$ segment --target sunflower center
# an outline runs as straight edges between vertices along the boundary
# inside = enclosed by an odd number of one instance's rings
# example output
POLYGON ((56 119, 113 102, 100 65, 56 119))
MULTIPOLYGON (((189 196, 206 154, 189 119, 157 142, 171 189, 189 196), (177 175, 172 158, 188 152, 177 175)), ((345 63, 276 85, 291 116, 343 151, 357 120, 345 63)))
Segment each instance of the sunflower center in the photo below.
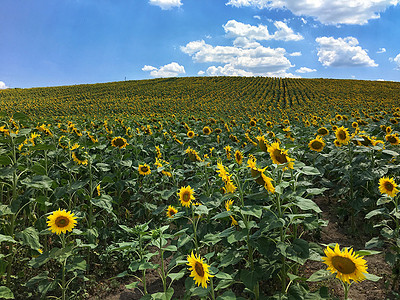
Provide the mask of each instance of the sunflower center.
POLYGON ((55 223, 57 227, 62 228, 68 226, 69 222, 70 222, 68 218, 64 216, 60 216, 56 218, 55 223))
POLYGON ((144 173, 148 172, 148 167, 146 166, 142 166, 141 169, 142 172, 144 173))
POLYGON ((188 202, 190 199, 190 194, 187 192, 185 192, 182 196, 184 202, 188 202))
POLYGON ((341 129, 338 133, 338 138, 341 140, 345 140, 347 135, 346 136, 346 132, 342 130, 341 129))
POLYGON ((393 185, 391 182, 387 181, 384 183, 384 185, 386 190, 390 192, 393 191, 394 186, 393 185))
POLYGON ((322 148, 322 143, 319 141, 313 141, 311 145, 313 149, 317 149, 318 150, 322 148))
POLYGON ((392 136, 388 136, 387 140, 392 144, 396 143, 397 141, 395 137, 391 135, 392 136))
POLYGON ((278 149, 274 150, 273 154, 277 161, 281 164, 286 163, 287 161, 287 159, 286 154, 282 153, 282 151, 278 149))
POLYGON ((196 262, 194 267, 196 272, 199 275, 197 276, 204 277, 205 274, 203 266, 200 262, 196 262))
POLYGON ((172 209, 170 209, 169 212, 170 216, 174 215, 175 213, 176 212, 172 209))
POLYGON ((339 256, 335 256, 333 257, 332 258, 332 263, 333 267, 341 273, 344 274, 349 274, 353 273, 356 269, 356 266, 352 260, 348 258, 339 256))
POLYGON ((114 144, 119 147, 123 147, 121 146, 125 145, 125 143, 123 139, 119 138, 118 138, 114 140, 114 144))
POLYGON ((322 135, 326 135, 327 134, 327 130, 323 128, 322 128, 318 130, 318 133, 322 135))

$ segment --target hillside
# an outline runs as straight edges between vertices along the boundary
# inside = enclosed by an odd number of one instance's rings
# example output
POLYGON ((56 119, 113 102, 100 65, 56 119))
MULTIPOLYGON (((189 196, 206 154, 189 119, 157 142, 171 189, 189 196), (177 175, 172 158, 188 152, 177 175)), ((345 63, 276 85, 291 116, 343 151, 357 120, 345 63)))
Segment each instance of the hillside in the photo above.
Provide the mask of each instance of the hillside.
POLYGON ((297 115, 301 117, 318 112, 324 116, 340 112, 344 113, 355 110, 373 111, 391 109, 400 102, 400 82, 386 82, 351 80, 275 78, 257 77, 185 77, 183 78, 168 78, 83 85, 23 89, 9 89, 0 91, 0 113, 10 115, 18 111, 36 117, 59 116, 112 116, 125 115, 142 117, 153 116, 164 116, 172 114, 194 115, 198 117, 207 116, 215 116, 239 118, 244 117, 260 117, 268 115, 273 119, 290 117, 297 115))

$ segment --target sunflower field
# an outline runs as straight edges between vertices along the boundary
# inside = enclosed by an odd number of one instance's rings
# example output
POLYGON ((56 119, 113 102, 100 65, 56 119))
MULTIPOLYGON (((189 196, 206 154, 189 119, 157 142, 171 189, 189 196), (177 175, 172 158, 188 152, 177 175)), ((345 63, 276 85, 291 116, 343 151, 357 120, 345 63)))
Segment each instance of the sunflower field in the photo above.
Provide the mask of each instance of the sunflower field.
POLYGON ((94 299, 103 281, 111 279, 138 293, 141 299, 335 299, 328 286, 335 280, 341 281, 346 300, 352 283, 384 280, 368 272, 368 256, 381 253, 392 272, 387 280, 389 298, 399 296, 400 256, 399 192, 400 174, 400 84, 392 82, 372 82, 347 80, 209 77, 205 78, 173 78, 63 87, 0 90, 0 276, 0 299, 94 299), (318 205, 318 199, 328 199, 335 204, 337 216, 349 235, 366 237, 363 249, 339 248, 340 241, 328 245, 320 242, 321 232, 329 223, 321 216, 325 208, 318 205), (305 276, 304 268, 311 263, 321 263, 321 269, 310 276, 305 276), (152 286, 155 276, 160 284, 156 291, 152 286))

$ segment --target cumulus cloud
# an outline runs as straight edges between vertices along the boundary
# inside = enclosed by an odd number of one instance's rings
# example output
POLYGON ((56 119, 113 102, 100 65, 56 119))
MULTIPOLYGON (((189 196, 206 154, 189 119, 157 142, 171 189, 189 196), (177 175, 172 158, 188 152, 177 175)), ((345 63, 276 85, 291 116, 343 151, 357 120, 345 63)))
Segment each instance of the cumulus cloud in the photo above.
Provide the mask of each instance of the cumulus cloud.
POLYGON ((213 46, 208 44, 203 40, 190 42, 185 46, 181 46, 181 51, 191 56, 194 62, 199 63, 214 63, 223 64, 223 66, 212 66, 207 69, 206 74, 211 75, 242 76, 267 76, 294 77, 294 75, 286 72, 289 68, 294 67, 285 56, 286 50, 282 48, 276 48, 264 47, 260 45, 256 47, 242 47, 237 45, 231 46, 213 46))
POLYGON ((171 62, 170 64, 165 65, 158 68, 152 66, 146 65, 141 69, 144 71, 150 71, 150 75, 154 77, 175 77, 179 75, 180 74, 185 74, 185 70, 184 67, 175 62, 171 62))
POLYGON ((163 10, 169 10, 175 7, 179 7, 182 5, 181 0, 149 0, 149 3, 152 5, 158 6, 163 10))
POLYGON ((294 72, 301 73, 307 73, 314 72, 318 71, 316 69, 312 69, 307 67, 302 67, 298 69, 294 72))
POLYGON ((303 54, 300 52, 294 52, 288 55, 292 56, 300 56, 303 54))
POLYGON ((386 48, 378 48, 380 49, 376 52, 379 53, 385 53, 386 52, 386 48))
POLYGON ((235 38, 241 38, 245 37, 249 40, 259 40, 257 41, 269 40, 276 39, 274 40, 293 41, 298 41, 304 39, 300 34, 296 33, 283 22, 281 21, 275 21, 274 25, 277 29, 274 34, 270 34, 266 25, 260 24, 256 26, 251 25, 242 23, 235 20, 229 20, 223 27, 228 37, 235 38))
POLYGON ((3 89, 7 89, 8 88, 4 82, 2 81, 0 81, 0 90, 3 89))
POLYGON ((359 0, 355 1, 341 0, 320 0, 316 1, 304 0, 230 0, 225 4, 237 7, 250 6, 262 9, 289 9, 294 15, 301 16, 310 16, 322 23, 331 25, 342 24, 356 24, 361 25, 365 24, 372 19, 378 19, 381 15, 378 13, 385 11, 387 7, 399 5, 400 0, 359 0))
POLYGON ((319 60, 323 66, 329 66, 336 67, 347 66, 345 67, 354 66, 375 67, 379 66, 368 55, 366 50, 362 49, 358 44, 358 40, 353 37, 340 38, 336 39, 332 37, 319 37, 315 39, 319 45, 318 54, 319 60))
POLYGON ((397 65, 397 69, 399 69, 400 71, 400 52, 393 60, 397 65))

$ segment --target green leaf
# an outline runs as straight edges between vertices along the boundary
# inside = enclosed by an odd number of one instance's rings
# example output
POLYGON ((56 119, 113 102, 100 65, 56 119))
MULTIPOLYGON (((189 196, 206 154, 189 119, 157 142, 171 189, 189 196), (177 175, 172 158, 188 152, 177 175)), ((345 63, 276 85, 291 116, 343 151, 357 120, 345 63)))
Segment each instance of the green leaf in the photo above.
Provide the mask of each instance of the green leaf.
POLYGON ((380 254, 381 252, 382 251, 366 250, 358 250, 360 251, 355 251, 355 254, 360 256, 364 256, 373 255, 380 254))
POLYGON ((5 286, 0 286, 0 299, 14 299, 14 296, 11 290, 5 286))
POLYGON ((392 156, 397 156, 400 154, 396 152, 391 150, 384 149, 383 148, 382 153, 392 156))
POLYGON ((310 189, 306 189, 306 191, 308 194, 309 195, 319 195, 326 191, 327 190, 329 189, 327 188, 308 188, 310 189))
POLYGON ((7 235, 4 235, 0 234, 0 243, 3 242, 19 243, 12 237, 7 235))
POLYGON ((249 215, 253 216, 257 218, 260 218, 262 214, 262 208, 259 206, 244 206, 241 211, 243 215, 249 215))
POLYGON ((33 227, 29 227, 20 232, 16 233, 16 238, 20 240, 21 240, 21 244, 28 246, 33 250, 37 250, 42 248, 42 246, 39 241, 39 235, 38 231, 34 228, 33 227))
POLYGON ((208 215, 208 213, 209 209, 204 205, 198 205, 200 206, 196 206, 194 210, 197 215, 208 215))
POLYGON ((112 197, 108 195, 104 194, 103 194, 98 198, 93 198, 91 199, 91 203, 96 206, 106 210, 112 212, 113 209, 112 204, 112 197))
POLYGON ((370 219, 371 217, 384 214, 385 215, 387 215, 387 210, 384 206, 383 208, 376 209, 369 212, 365 217, 366 219, 370 219))
POLYGON ((51 186, 53 182, 53 180, 48 177, 44 175, 38 175, 31 178, 26 178, 20 182, 28 187, 29 187, 37 189, 43 189, 51 191, 51 186))
POLYGON ((310 210, 316 211, 314 212, 318 213, 321 213, 322 211, 318 206, 316 203, 309 199, 304 198, 297 196, 295 197, 297 201, 294 203, 301 209, 305 211, 310 210))
POLYGON ((0 216, 10 215, 14 214, 13 213, 11 209, 8 205, 0 205, 0 216))
POLYGON ((318 270, 318 271, 312 274, 307 280, 307 281, 312 282, 316 282, 328 279, 329 278, 333 275, 330 271, 326 270, 318 270))
POLYGON ((217 298, 217 300, 236 300, 236 295, 232 292, 234 291, 226 291, 226 292, 217 298))
POLYGON ((129 289, 133 289, 137 288, 140 282, 138 281, 134 282, 133 282, 127 285, 125 285, 125 288, 129 289))
POLYGON ((185 274, 185 270, 184 268, 181 272, 177 273, 169 273, 168 275, 169 279, 170 277, 172 281, 181 279, 185 274))
POLYGON ((0 155, 0 165, 8 165, 12 163, 12 161, 9 156, 5 155, 0 155))
POLYGON ((216 278, 220 279, 229 280, 233 280, 232 276, 230 274, 226 273, 219 271, 221 272, 219 272, 216 274, 215 275, 216 278))
POLYGON ((377 276, 373 274, 365 273, 367 274, 364 274, 366 279, 371 281, 375 282, 379 281, 382 277, 377 276))
POLYGON ((320 175, 320 174, 319 170, 313 167, 309 166, 304 166, 304 167, 299 169, 298 172, 306 175, 320 175))
POLYGON ((34 164, 31 168, 31 170, 37 174, 38 175, 44 175, 46 174, 46 170, 45 169, 41 164, 38 163, 34 164))
POLYGON ((28 120, 28 116, 25 114, 20 112, 16 112, 14 113, 12 118, 15 120, 21 121, 25 121, 28 120))

